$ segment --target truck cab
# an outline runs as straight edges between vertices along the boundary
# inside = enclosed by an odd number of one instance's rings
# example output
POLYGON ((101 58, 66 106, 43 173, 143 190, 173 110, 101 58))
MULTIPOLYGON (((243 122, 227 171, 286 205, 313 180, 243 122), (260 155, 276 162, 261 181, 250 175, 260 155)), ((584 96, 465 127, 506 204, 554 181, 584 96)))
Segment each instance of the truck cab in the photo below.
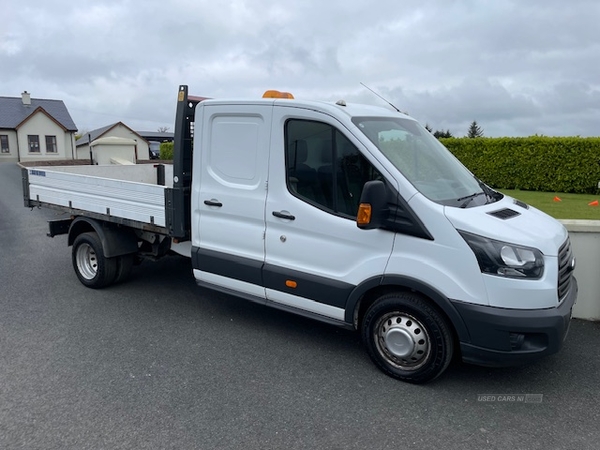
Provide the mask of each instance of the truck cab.
POLYGON ((429 381, 444 371, 454 353, 460 353, 464 361, 487 365, 512 365, 558 351, 565 336, 578 287, 572 273, 574 262, 566 229, 557 221, 530 206, 496 192, 474 176, 424 128, 405 114, 371 106, 299 101, 287 95, 268 94, 274 97, 254 100, 204 100, 195 107, 193 174, 191 186, 191 235, 193 272, 198 284, 249 298, 256 302, 360 330, 371 359, 387 374, 411 382, 429 381))
POLYGON ((371 360, 387 375, 412 383, 426 383, 443 373, 454 355, 470 363, 493 366, 521 364, 558 351, 567 333, 578 284, 573 275, 575 264, 567 231, 559 222, 530 206, 493 190, 469 171, 424 128, 406 114, 372 106, 295 100, 291 94, 270 91, 257 100, 222 100, 188 96, 187 86, 181 85, 178 92, 173 165, 88 166, 23 168, 23 194, 26 207, 43 206, 62 211, 61 218, 49 222, 49 237, 67 233, 75 273, 84 286, 97 289, 126 280, 134 264, 142 259, 155 260, 173 252, 190 257, 196 283, 266 305, 359 331, 371 360))

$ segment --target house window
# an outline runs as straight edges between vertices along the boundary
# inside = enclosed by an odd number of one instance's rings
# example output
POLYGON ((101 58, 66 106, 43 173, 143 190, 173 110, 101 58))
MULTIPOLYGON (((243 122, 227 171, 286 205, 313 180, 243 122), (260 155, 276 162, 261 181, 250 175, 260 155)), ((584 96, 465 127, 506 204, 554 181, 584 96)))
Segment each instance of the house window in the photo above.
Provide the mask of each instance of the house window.
POLYGON ((9 146, 8 135, 0 135, 0 148, 1 153, 10 153, 9 146))
POLYGON ((57 153, 57 145, 56 136, 50 136, 46 135, 45 137, 46 141, 46 152, 49 153, 57 153))
POLYGON ((29 152, 32 153, 39 153, 40 151, 39 140, 39 136, 37 135, 28 135, 28 140, 29 152))

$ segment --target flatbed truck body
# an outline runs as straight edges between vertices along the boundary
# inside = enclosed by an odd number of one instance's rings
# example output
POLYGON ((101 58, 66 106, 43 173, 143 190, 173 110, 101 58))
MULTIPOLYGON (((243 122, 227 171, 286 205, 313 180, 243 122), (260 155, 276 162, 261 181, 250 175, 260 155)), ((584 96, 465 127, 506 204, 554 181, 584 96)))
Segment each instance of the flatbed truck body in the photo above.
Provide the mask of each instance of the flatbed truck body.
POLYGON ((23 168, 23 188, 25 207, 50 207, 63 212, 65 217, 49 222, 49 236, 67 234, 76 275, 86 287, 100 288, 126 280, 136 260, 161 258, 172 251, 189 257, 197 284, 270 306, 360 331, 369 356, 385 374, 412 383, 428 382, 443 373, 455 353, 467 362, 491 366, 520 364, 559 351, 566 336, 578 286, 573 274, 575 261, 566 229, 560 223, 532 207, 495 191, 469 172, 432 135, 406 114, 369 106, 294 100, 292 95, 269 90, 261 100, 217 100, 188 96, 187 86, 180 86, 178 94, 173 165, 38 167, 23 168))

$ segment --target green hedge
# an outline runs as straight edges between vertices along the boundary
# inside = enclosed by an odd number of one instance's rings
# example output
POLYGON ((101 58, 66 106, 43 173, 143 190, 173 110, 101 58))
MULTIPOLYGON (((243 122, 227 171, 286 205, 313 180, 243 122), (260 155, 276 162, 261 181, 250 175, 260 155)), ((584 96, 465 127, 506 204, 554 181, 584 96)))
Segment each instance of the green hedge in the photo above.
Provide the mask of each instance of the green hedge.
MULTIPOLYGON (((478 177, 494 188, 501 189, 516 189, 538 191, 580 193, 597 193, 600 177, 600 138, 558 137, 549 137, 535 136, 524 138, 441 138, 440 141, 467 167, 478 177)), ((173 160, 173 141, 160 144, 160 160, 173 160)))
POLYGON ((163 160, 173 160, 173 153, 174 143, 172 142, 164 142, 160 144, 160 159, 163 160))
POLYGON ((491 186, 500 189, 515 189, 554 192, 587 193, 596 193, 600 179, 600 138, 558 137, 549 137, 535 136, 526 138, 445 138, 440 140, 456 157, 478 177, 491 186))

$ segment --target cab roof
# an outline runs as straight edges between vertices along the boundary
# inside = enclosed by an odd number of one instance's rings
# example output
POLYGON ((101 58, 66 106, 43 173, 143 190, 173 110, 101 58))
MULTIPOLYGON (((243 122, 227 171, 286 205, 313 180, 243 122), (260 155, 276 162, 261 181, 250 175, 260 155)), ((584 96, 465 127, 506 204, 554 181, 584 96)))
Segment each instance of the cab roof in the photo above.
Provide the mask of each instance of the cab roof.
POLYGON ((360 117, 364 116, 373 117, 400 117, 415 120, 404 113, 400 113, 389 108, 377 106, 355 103, 347 103, 343 101, 335 102, 314 101, 295 99, 267 98, 259 99, 207 99, 202 101, 199 105, 259 105, 272 104, 275 106, 281 106, 319 111, 330 114, 335 116, 341 113, 349 117, 360 117))

